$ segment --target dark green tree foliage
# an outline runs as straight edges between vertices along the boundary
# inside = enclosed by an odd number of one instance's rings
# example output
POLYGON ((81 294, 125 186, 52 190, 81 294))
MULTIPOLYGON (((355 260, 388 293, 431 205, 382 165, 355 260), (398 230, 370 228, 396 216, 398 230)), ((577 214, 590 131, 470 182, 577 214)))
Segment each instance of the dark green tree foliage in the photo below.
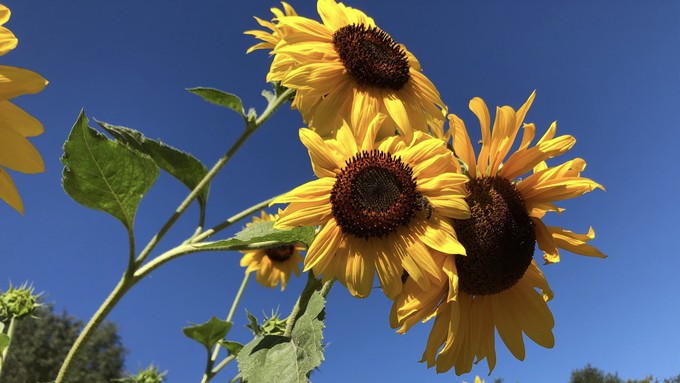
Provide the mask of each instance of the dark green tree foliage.
MULTIPOLYGON (((54 314, 51 307, 43 307, 36 314, 37 318, 27 317, 19 321, 6 363, 0 378, 1 383, 39 383, 53 381, 56 377, 62 362, 83 326, 81 321, 64 313, 60 315, 54 314)), ((104 322, 91 338, 76 360, 66 381, 76 383, 110 383, 112 379, 121 378, 124 374, 124 358, 125 350, 117 333, 117 326, 110 322, 104 322)))
POLYGON ((584 368, 572 371, 571 377, 568 383, 680 383, 680 374, 674 377, 661 380, 650 375, 648 377, 641 379, 628 379, 624 380, 616 374, 613 375, 593 367, 589 364, 584 368))
POLYGON ((569 383, 623 383, 623 380, 616 375, 610 374, 591 366, 592 365, 588 364, 584 368, 572 371, 571 377, 569 383))

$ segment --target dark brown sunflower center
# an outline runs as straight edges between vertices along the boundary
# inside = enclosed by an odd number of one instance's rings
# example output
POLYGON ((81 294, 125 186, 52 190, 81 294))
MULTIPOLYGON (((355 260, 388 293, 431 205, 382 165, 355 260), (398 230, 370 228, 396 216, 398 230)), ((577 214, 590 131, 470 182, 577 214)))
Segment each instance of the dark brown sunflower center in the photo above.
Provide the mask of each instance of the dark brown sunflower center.
POLYGON ((453 220, 458 239, 466 248, 467 256, 456 256, 456 266, 458 271, 460 289, 468 294, 479 295, 488 295, 501 292, 511 287, 521 279, 531 262, 534 253, 535 239, 534 227, 529 217, 521 194, 507 179, 499 177, 471 179, 467 185, 469 195, 466 200, 471 210, 471 218, 467 220, 453 220))
POLYGON ((284 245, 265 249, 265 255, 271 260, 277 262, 284 262, 290 258, 294 253, 295 249, 295 245, 284 245))
POLYGON ((388 153, 375 150, 360 152, 347 162, 341 173, 337 178, 332 190, 330 199, 334 218, 344 233, 363 238, 386 236, 396 230, 398 226, 408 224, 420 206, 415 181, 412 175, 412 169, 398 158, 394 158, 388 153))
POLYGON ((393 40, 391 36, 376 27, 367 27, 363 25, 352 24, 338 29, 333 36, 334 47, 342 62, 352 78, 362 85, 372 86, 384 89, 399 90, 410 80, 409 63, 405 51, 393 40))

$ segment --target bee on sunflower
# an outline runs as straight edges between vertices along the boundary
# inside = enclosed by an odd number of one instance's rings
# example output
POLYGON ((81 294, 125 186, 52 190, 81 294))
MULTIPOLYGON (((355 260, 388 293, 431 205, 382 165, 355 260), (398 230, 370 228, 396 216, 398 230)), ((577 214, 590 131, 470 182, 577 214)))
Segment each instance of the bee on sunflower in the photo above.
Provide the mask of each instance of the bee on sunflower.
POLYGON ((313 169, 318 179, 303 185, 275 199, 272 203, 290 203, 275 222, 274 228, 286 229, 298 226, 323 226, 306 253, 304 271, 312 269, 316 275, 322 275, 323 279, 337 278, 355 297, 369 296, 376 271, 383 290, 388 297, 395 298, 402 292, 401 277, 405 270, 422 289, 429 289, 432 281, 442 278, 430 253, 434 250, 447 254, 465 254, 465 250, 457 240, 453 227, 454 219, 465 219, 470 216, 465 197, 464 184, 467 180, 443 141, 418 131, 408 140, 401 136, 393 136, 377 142, 375 138, 386 117, 380 114, 371 121, 361 142, 357 142, 350 126, 346 123, 338 130, 337 138, 324 140, 319 134, 309 129, 300 129, 300 138, 309 151, 313 169))

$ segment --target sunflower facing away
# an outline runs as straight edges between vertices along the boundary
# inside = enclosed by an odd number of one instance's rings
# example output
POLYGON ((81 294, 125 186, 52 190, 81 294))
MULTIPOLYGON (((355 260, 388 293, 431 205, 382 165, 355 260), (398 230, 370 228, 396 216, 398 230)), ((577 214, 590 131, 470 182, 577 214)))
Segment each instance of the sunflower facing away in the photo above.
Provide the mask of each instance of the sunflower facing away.
MULTIPOLYGON (((5 168, 24 173, 32 174, 44 171, 43 161, 39 153, 26 137, 37 136, 43 132, 42 124, 37 120, 8 100, 26 94, 32 94, 40 91, 46 86, 47 81, 36 73, 22 68, 0 65, 0 198, 16 210, 23 214, 23 203, 13 182, 5 168)), ((0 57, 15 48, 18 41, 11 31, 2 26, 10 19, 10 10, 0 3, 0 57)))
MULTIPOLYGON (((291 8, 284 16, 280 11, 275 12, 275 24, 258 21, 273 33, 250 31, 246 32, 264 41, 250 49, 270 48, 275 43, 272 53, 275 57, 266 81, 276 81, 297 91, 292 107, 299 109, 305 121, 321 136, 331 136, 346 120, 352 126, 366 126, 377 113, 388 115, 381 136, 393 136, 395 127, 403 135, 410 139, 414 130, 426 130, 428 115, 443 120, 441 109, 443 103, 435 86, 423 75, 419 62, 403 45, 399 44, 388 34, 376 26, 373 20, 362 12, 331 0, 318 0, 317 9, 323 23, 295 15, 291 8)), ((363 131, 356 131, 360 141, 363 131)))
POLYGON ((558 227, 546 226, 541 219, 548 212, 561 212, 554 202, 579 196, 602 186, 579 175, 585 167, 585 161, 577 158, 549 168, 544 160, 566 153, 574 144, 576 139, 568 135, 555 137, 556 126, 555 122, 534 146, 530 147, 536 131, 534 124, 524 124, 522 140, 517 150, 506 159, 534 97, 534 93, 517 112, 507 106, 497 108, 495 124, 490 128, 490 114, 484 102, 477 97, 470 102, 470 108, 479 119, 482 132, 481 150, 477 159, 463 121, 453 114, 449 118, 454 150, 468 176, 466 200, 471 210, 470 220, 453 220, 458 239, 467 250, 467 255, 449 255, 433 252, 433 256, 446 280, 428 291, 406 279, 403 293, 395 300, 390 319, 393 327, 399 327, 402 333, 418 321, 436 316, 423 357, 429 367, 436 365, 437 372, 444 372, 454 367, 457 374, 469 372, 473 364, 486 358, 490 372, 495 366, 495 329, 515 357, 523 361, 525 354, 522 332, 539 345, 549 348, 555 344, 552 329, 555 321, 546 303, 554 295, 533 258, 535 244, 541 249, 546 263, 559 262, 559 248, 586 256, 605 257, 600 251, 586 243, 595 237, 592 228, 585 234, 578 234, 558 227), (529 170, 534 172, 520 180, 529 170))
POLYGON ((375 137, 385 117, 379 114, 370 123, 363 141, 357 143, 349 126, 345 123, 339 130, 336 139, 324 140, 315 132, 309 129, 300 129, 300 138, 309 151, 314 172, 319 179, 303 185, 276 199, 272 203, 290 203, 281 214, 274 227, 284 229, 300 226, 323 226, 308 250, 305 259, 305 271, 311 269, 325 280, 335 277, 356 297, 366 297, 370 293, 376 270, 383 290, 388 297, 395 298, 402 290, 401 276, 405 270, 417 284, 425 289, 429 288, 432 280, 441 278, 430 252, 436 250, 448 254, 464 254, 465 250, 457 240, 452 225, 453 219, 465 219, 469 217, 468 207, 464 200, 466 179, 444 142, 419 132, 415 133, 412 141, 405 141, 403 137, 393 136, 375 144, 375 137))
MULTIPOLYGON (((256 281, 265 287, 274 288, 280 282, 282 291, 284 290, 293 272, 299 277, 300 273, 299 264, 303 259, 299 252, 304 251, 304 246, 292 244, 269 248, 244 251, 240 263, 241 267, 247 267, 246 273, 256 271, 256 281)), ((255 223, 260 222, 275 221, 279 215, 269 214, 263 211, 260 217, 254 216, 252 222, 255 223)), ((252 225, 252 223, 246 223, 247 227, 252 225)))

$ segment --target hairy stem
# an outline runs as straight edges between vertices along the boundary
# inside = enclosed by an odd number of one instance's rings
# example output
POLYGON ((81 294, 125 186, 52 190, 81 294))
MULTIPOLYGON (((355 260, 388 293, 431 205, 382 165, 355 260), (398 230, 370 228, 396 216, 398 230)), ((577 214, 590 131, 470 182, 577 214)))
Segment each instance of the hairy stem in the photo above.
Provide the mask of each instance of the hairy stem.
POLYGON ((293 90, 289 89, 284 92, 276 99, 268 105, 264 112, 254 121, 250 120, 246 121, 246 128, 241 135, 224 156, 219 159, 206 175, 184 200, 164 225, 141 252, 137 258, 136 262, 137 266, 141 265, 158 243, 180 217, 202 190, 205 187, 210 183, 215 176, 229 161, 242 145, 272 114, 275 110, 285 102, 290 99, 294 92, 293 90))
POLYGON ((55 383, 62 383, 64 380, 71 366, 71 364, 75 356, 89 338, 118 302, 123 296, 135 283, 134 279, 129 278, 127 272, 121 279, 118 284, 99 308, 87 324, 76 340, 74 344, 69 351, 63 363, 56 379, 55 383))
POLYGON ((306 307, 313 293, 321 286, 321 282, 316 278, 311 270, 308 273, 308 277, 307 282, 290 315, 287 320, 285 331, 283 335, 287 337, 290 337, 295 323, 300 315, 301 310, 306 307))
MULTIPOLYGON (((269 104, 263 113, 256 120, 246 119, 246 129, 223 157, 219 159, 206 175, 189 194, 155 236, 149 242, 133 262, 134 249, 130 257, 126 271, 117 285, 102 304, 89 321, 72 346, 61 367, 55 383, 63 383, 75 356, 79 352, 83 345, 129 289, 150 272, 162 264, 178 256, 202 250, 189 245, 181 245, 165 253, 142 267, 146 258, 198 195, 212 180, 220 170, 224 167, 243 144, 273 113, 277 108, 290 99, 294 93, 292 89, 287 89, 269 104)), ((135 243, 131 241, 130 245, 133 250, 135 243)))
POLYGON ((234 223, 239 221, 244 218, 254 213, 267 207, 275 197, 261 202, 246 209, 229 218, 223 222, 208 230, 202 233, 197 234, 186 243, 196 243, 200 242, 225 229, 230 226, 234 223))
MULTIPOLYGON (((212 379, 219 371, 231 361, 234 357, 230 355, 217 366, 213 369, 214 364, 218 357, 221 346, 217 343, 214 347, 213 352, 207 363, 206 368, 201 383, 206 383, 212 379), (225 360, 229 359, 229 361, 225 360)), ((232 318, 244 291, 250 276, 250 272, 246 272, 243 280, 232 304, 231 308, 227 317, 226 322, 231 322, 232 318)))
POLYGON ((11 346, 13 334, 16 326, 17 319, 13 317, 10 320, 7 331, 6 335, 8 336, 9 340, 9 342, 4 349, 0 355, 0 378, 2 375, 2 368, 6 360, 10 346, 11 346))

